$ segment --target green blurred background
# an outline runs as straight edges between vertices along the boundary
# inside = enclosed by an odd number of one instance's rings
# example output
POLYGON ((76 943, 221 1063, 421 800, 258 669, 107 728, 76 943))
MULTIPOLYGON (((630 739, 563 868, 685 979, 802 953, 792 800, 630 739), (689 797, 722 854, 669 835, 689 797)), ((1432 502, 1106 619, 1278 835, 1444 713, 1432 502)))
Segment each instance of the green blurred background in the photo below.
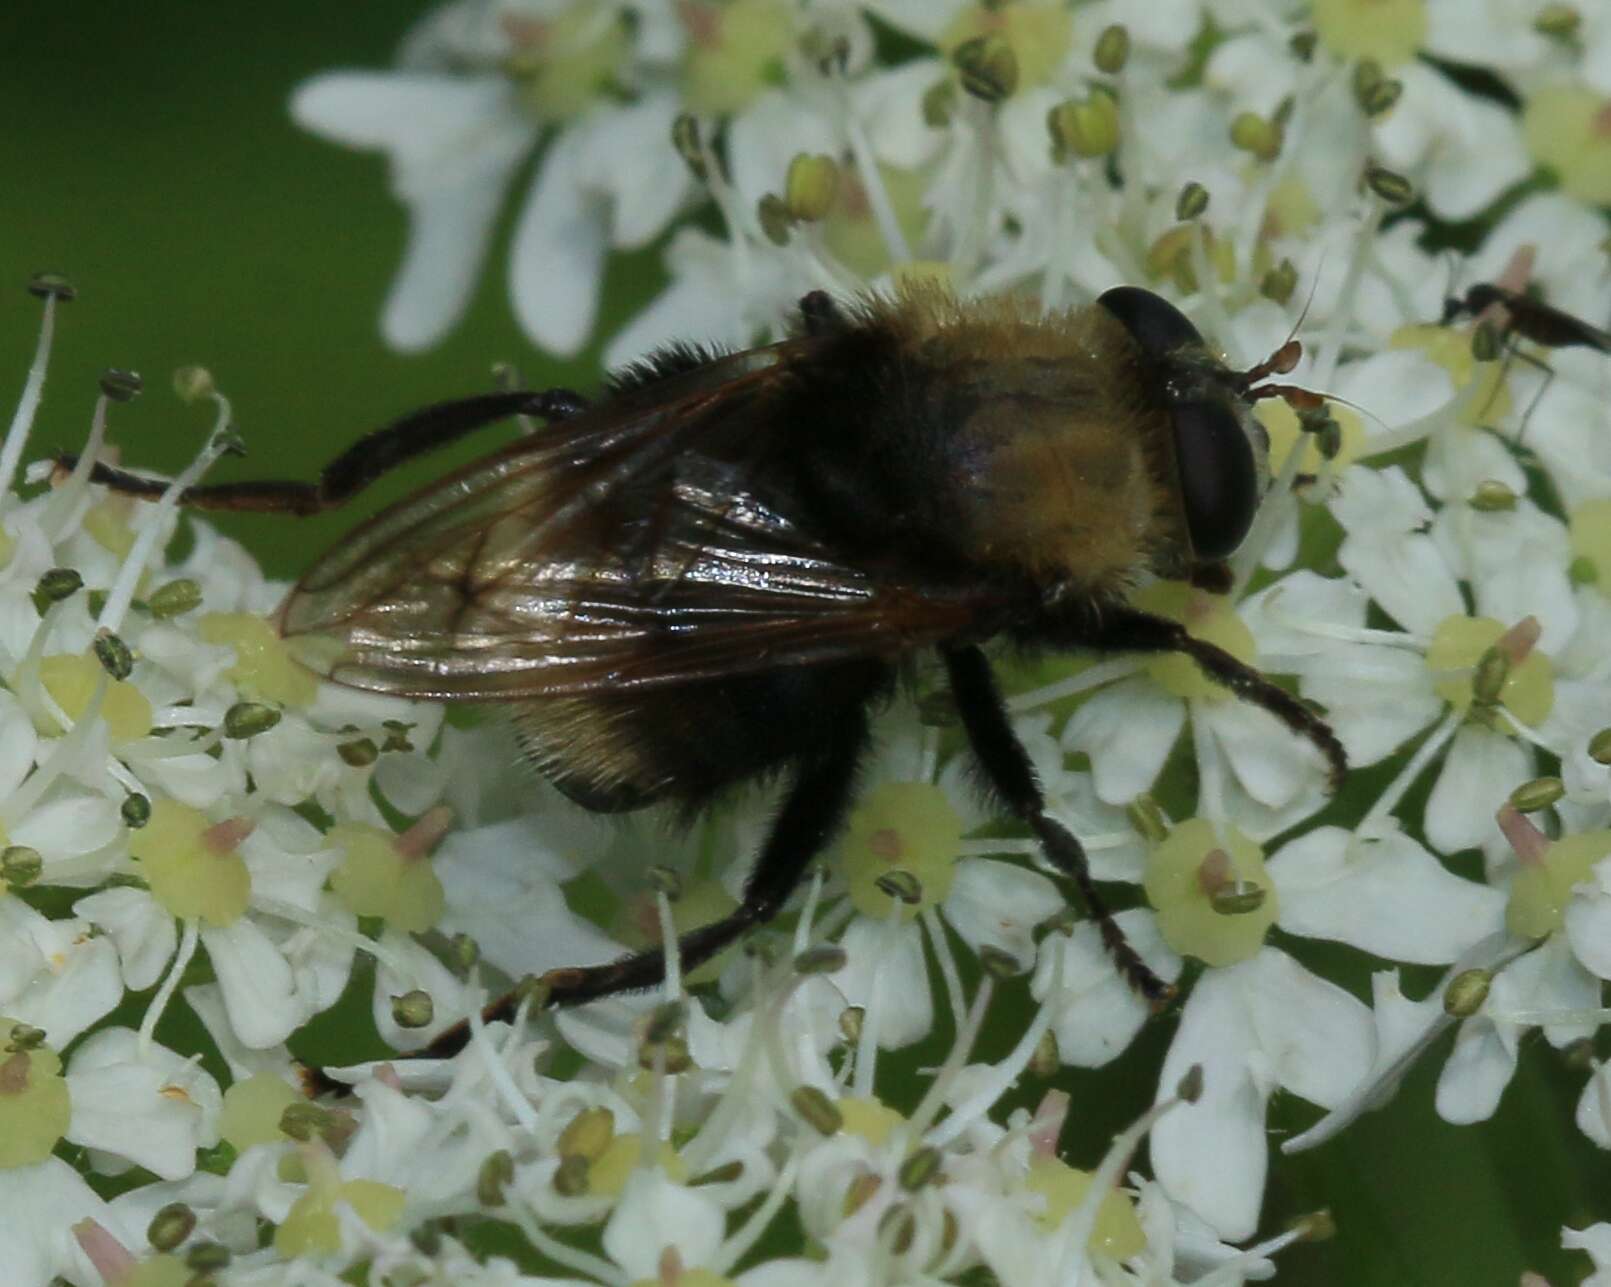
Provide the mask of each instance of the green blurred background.
MULTIPOLYGON (((384 159, 340 149, 295 130, 284 106, 293 85, 322 69, 387 66, 400 35, 428 5, 397 0, 228 5, 169 0, 139 6, 29 2, 0 10, 0 370, 0 407, 7 417, 33 349, 40 308, 22 286, 37 268, 63 271, 80 292, 64 313, 31 459, 83 441, 102 368, 132 367, 146 376, 146 396, 113 414, 113 436, 131 463, 176 472, 201 445, 211 414, 174 398, 169 376, 181 364, 206 364, 233 400, 251 457, 222 464, 213 477, 311 477, 332 452, 365 430, 428 401, 488 389, 493 362, 515 361, 531 383, 595 383, 595 354, 564 365, 532 351, 513 323, 502 266, 516 200, 510 201, 468 317, 438 349, 419 357, 393 354, 378 341, 377 313, 401 253, 405 221, 387 192, 384 159)), ((1419 1068, 1396 1101, 1321 1150, 1275 1166, 1265 1232, 1292 1216, 1329 1204, 1343 1233, 1337 1241, 1284 1254, 1282 1281, 1337 1284, 1512 1284, 1526 1267, 1546 1272, 1555 1284, 1576 1280, 1588 1262, 1558 1249, 1558 1225, 1611 1217, 1611 1163, 1570 1126, 1573 1103, 1585 1077, 1533 1035, 1495 1122, 1462 1129, 1435 1120, 1430 1103, 1441 1051, 1419 1068)), ((1094 1166, 1105 1138, 1145 1107, 1175 1020, 1162 1018, 1116 1066, 1059 1079, 1074 1095, 1073 1162, 1094 1166)), ((290 576, 357 516, 337 514, 301 521, 225 516, 219 524, 248 544, 274 574, 290 576)), ((612 264, 602 332, 657 287, 657 255, 652 251, 612 264)), ((1329 957, 1327 973, 1363 990, 1369 967, 1355 954, 1309 947, 1298 955, 1329 957)), ((383 484, 356 508, 361 514, 442 471, 429 462, 383 484)), ((1270 1122, 1277 1133, 1300 1129, 1316 1116, 1312 1108, 1278 1096, 1270 1122)), ((999 1058, 1021 1028, 1002 1022, 980 1053, 999 1058)), ((890 1065, 913 1074, 941 1052, 922 1048, 890 1065)))
MULTIPOLYGON (((509 201, 469 315, 439 348, 418 357, 391 353, 378 339, 378 310, 400 259, 406 227, 400 206, 387 194, 385 159, 332 146, 295 128, 285 106, 293 86, 323 69, 386 67, 401 36, 428 4, 390 0, 224 5, 175 0, 138 5, 24 2, 0 13, 0 376, 0 402, 7 417, 33 349, 40 309, 21 287, 35 269, 66 273, 80 295, 64 312, 31 458, 82 442, 101 369, 135 368, 146 380, 145 396, 112 416, 113 439, 132 463, 173 472, 182 467, 203 441, 211 412, 177 401, 170 376, 182 364, 205 364, 232 401, 250 456, 221 464, 212 477, 312 476, 324 459, 361 432, 430 401, 490 389, 493 362, 513 361, 531 382, 593 382, 594 359, 562 365, 533 350, 515 325, 504 282, 504 253, 518 200, 509 201)), ((353 521, 337 513, 288 525, 263 517, 224 517, 219 525, 249 544, 274 574, 288 575, 353 521)), ((651 251, 615 267, 611 299, 639 302, 654 288, 657 256, 651 251)), ((431 462, 379 487, 377 498, 395 496, 442 471, 431 462)), ((518 199, 532 170, 529 162, 511 191, 518 199)))

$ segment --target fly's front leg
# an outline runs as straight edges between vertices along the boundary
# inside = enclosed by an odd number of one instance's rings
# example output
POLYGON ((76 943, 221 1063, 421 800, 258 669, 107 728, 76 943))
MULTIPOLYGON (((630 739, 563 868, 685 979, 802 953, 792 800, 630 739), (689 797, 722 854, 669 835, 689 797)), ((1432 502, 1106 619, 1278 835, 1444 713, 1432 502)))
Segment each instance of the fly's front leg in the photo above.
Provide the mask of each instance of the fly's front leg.
MULTIPOLYGON (((189 488, 180 497, 181 504, 202 509, 284 513, 303 517, 342 505, 385 474, 409 460, 449 444, 473 432, 514 415, 532 415, 555 421, 581 413, 588 405, 584 397, 566 388, 545 391, 490 394, 435 404, 415 412, 362 437, 325 466, 317 482, 266 480, 206 485, 189 488)), ((169 484, 96 462, 90 480, 139 499, 157 500, 169 484)), ((75 454, 58 456, 58 467, 69 471, 78 463, 75 454)))
POLYGON ((1045 637, 1061 646, 1107 651, 1178 652, 1190 657, 1208 678, 1229 690, 1232 694, 1269 712, 1293 732, 1313 744, 1328 761, 1330 786, 1333 791, 1339 788, 1348 770, 1346 751, 1328 724, 1305 704, 1258 671, 1212 643, 1193 637, 1180 622, 1121 606, 1047 632, 1045 637))

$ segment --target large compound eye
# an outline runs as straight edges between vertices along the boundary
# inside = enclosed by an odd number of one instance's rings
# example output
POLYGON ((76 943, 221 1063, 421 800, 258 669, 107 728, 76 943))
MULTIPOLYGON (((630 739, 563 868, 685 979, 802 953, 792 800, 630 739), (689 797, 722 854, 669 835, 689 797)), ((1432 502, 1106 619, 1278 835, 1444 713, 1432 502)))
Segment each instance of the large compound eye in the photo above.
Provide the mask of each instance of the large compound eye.
POLYGON ((1259 500, 1258 466, 1247 434, 1229 407, 1214 402, 1186 401, 1172 407, 1177 462, 1188 531, 1194 553, 1201 560, 1210 561, 1224 559, 1236 550, 1249 531, 1259 500))
POLYGON ((1203 343, 1200 333, 1182 313, 1162 297, 1142 288, 1130 286, 1123 286, 1106 290, 1096 301, 1109 310, 1126 328, 1149 358, 1158 358, 1186 346, 1202 347, 1203 343))

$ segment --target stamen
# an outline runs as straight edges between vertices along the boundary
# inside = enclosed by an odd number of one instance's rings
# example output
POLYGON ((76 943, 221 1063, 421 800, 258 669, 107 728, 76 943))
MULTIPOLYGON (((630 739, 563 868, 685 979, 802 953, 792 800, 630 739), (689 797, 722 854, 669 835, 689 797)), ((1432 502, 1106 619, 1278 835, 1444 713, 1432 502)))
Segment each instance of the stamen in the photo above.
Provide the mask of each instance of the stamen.
POLYGON ((954 1031, 960 1031, 964 1020, 961 979, 944 927, 937 913, 932 907, 920 913, 919 920, 930 942, 939 966, 951 1011, 954 1031))
POLYGON ((1420 1030, 1396 1042, 1398 1052, 1371 1070, 1367 1077, 1339 1104, 1308 1129, 1282 1142, 1280 1151, 1289 1154, 1311 1149, 1333 1138, 1360 1116, 1386 1103, 1412 1065, 1457 1020, 1441 1003, 1433 1004, 1456 979, 1474 969, 1498 970, 1501 966, 1533 949, 1534 942, 1499 932, 1487 936, 1467 950, 1444 974, 1436 990, 1425 1002, 1414 1003, 1430 1016, 1420 1030))
POLYGON ((1372 254, 1380 224, 1386 213, 1386 208, 1380 201, 1370 201, 1350 253, 1344 279, 1329 321, 1318 342, 1311 346, 1313 377, 1316 384, 1324 388, 1334 382, 1335 373, 1343 351, 1344 332, 1356 312, 1355 302, 1367 264, 1372 254))
MULTIPOLYGON (((1345 642, 1397 647, 1424 652, 1430 643, 1429 637, 1411 632, 1347 626, 1300 617, 1278 610, 1276 606, 1285 596, 1285 587, 1277 586, 1265 598, 1263 611, 1271 621, 1288 629, 1315 637, 1345 642)), ((1272 670, 1280 669, 1271 665, 1272 670)))
POLYGON ((199 943, 199 929, 194 921, 184 921, 180 942, 161 985, 143 1017, 138 1033, 138 1048, 142 1058, 148 1058, 153 1043, 155 1027, 172 998, 199 943))
POLYGON ((40 529, 54 543, 64 537, 73 511, 88 488, 90 476, 103 448, 111 399, 104 394, 96 401, 89 435, 72 472, 55 490, 40 515, 40 529))
POLYGON ((1374 803, 1355 828, 1355 835, 1368 836, 1383 823, 1415 780, 1453 737, 1462 723, 1461 717, 1451 711, 1422 744, 1388 787, 1381 792, 1374 803))
POLYGON ((655 890, 656 904, 664 963, 664 992, 667 1002, 674 1002, 682 998, 683 990, 680 956, 680 941, 673 917, 670 898, 664 887, 655 890))
POLYGON ((884 1002, 885 961, 896 933, 900 930, 902 905, 892 898, 887 923, 889 932, 872 970, 872 990, 866 1006, 856 1051, 854 1075, 852 1080, 855 1096, 868 1099, 873 1096, 878 1047, 877 1043, 884 1002))
POLYGON ((797 957, 809 949, 811 926, 820 900, 826 877, 825 868, 819 864, 813 871, 808 884, 805 898, 795 930, 793 942, 793 953, 797 957))
POLYGON ((928 1089, 910 1119, 910 1133, 913 1140, 920 1140, 944 1104, 944 1098, 972 1051, 983 1023, 994 989, 994 979, 987 973, 982 978, 970 1009, 964 1020, 957 1024, 953 1043, 944 1060, 935 1073, 928 1089))
POLYGON ((849 95, 837 94, 832 99, 839 109, 840 120, 871 211, 892 263, 898 265, 909 263, 913 257, 901 229, 871 146, 859 121, 848 107, 849 95))
POLYGON ((117 633, 133 598, 139 581, 152 557, 165 542, 164 521, 177 507, 184 491, 195 484, 221 455, 239 450, 239 440, 229 431, 230 403, 221 393, 211 394, 220 409, 210 439, 197 458, 165 490, 146 517, 146 522, 120 568, 97 620, 97 627, 117 633))
POLYGON ((1073 676, 1008 698, 1006 704, 1011 713, 1020 713, 1032 710, 1119 680, 1141 669, 1144 663, 1133 657, 1106 660, 1087 667, 1073 676))
MULTIPOLYGON (((1061 1008, 1059 1001, 1049 999, 1038 1008, 1035 1017, 1009 1055, 991 1069, 989 1075, 981 1079, 973 1094, 960 1104, 954 1106, 951 1115, 928 1132, 927 1143, 942 1148, 958 1138, 969 1125, 988 1111, 1022 1074, 1034 1057, 1042 1037, 1061 1008)), ((1061 956, 1064 942, 1058 937, 1053 937, 1051 950, 1061 956)), ((1061 959, 1053 963, 1052 977, 1057 977, 1064 966, 1061 959)))
POLYGON ((43 715, 58 728, 68 729, 74 722, 62 709, 45 687, 40 676, 41 666, 45 652, 56 625, 67 610, 67 600, 59 600, 48 608, 31 636, 27 650, 11 675, 10 685, 24 710, 38 723, 43 715))
POLYGON ((1226 336, 1231 331, 1231 321, 1218 292, 1219 275, 1210 259, 1208 251, 1208 228, 1199 218, 1191 221, 1188 247, 1193 273, 1197 278, 1199 307, 1209 333, 1226 336))
POLYGON ((541 1255, 562 1266, 608 1287, 630 1287, 630 1281, 626 1273, 613 1263, 561 1241, 544 1230, 525 1202, 513 1202, 500 1212, 501 1217, 512 1220, 541 1255))
POLYGON ((68 717, 44 694, 45 700, 55 711, 61 726, 70 728, 68 732, 58 739, 49 756, 0 807, 0 825, 14 826, 34 808, 57 779, 74 766, 87 747, 97 724, 109 681, 103 670, 97 677, 96 685, 79 719, 75 722, 68 717))
POLYGON ((800 1131, 795 1135, 788 1158, 762 1203, 753 1211, 748 1219, 710 1257, 710 1267, 716 1274, 726 1275, 754 1246, 784 1203, 793 1197, 793 1186, 799 1170, 807 1133, 800 1131))
POLYGON ((1306 1225, 1299 1223, 1281 1234, 1246 1249, 1235 1257, 1217 1264, 1213 1270, 1197 1281, 1197 1287, 1237 1287, 1253 1278, 1249 1271, 1257 1267, 1261 1261, 1297 1242, 1305 1240, 1309 1236, 1306 1225))
POLYGON ((1117 1189, 1120 1179, 1142 1139, 1157 1121, 1183 1102, 1194 1102, 1201 1094, 1201 1067, 1196 1065, 1182 1080, 1179 1093, 1155 1104, 1115 1137, 1093 1175, 1085 1196, 1062 1226, 1063 1252, 1055 1282, 1080 1281, 1085 1276, 1077 1271, 1077 1266, 1088 1257, 1088 1249, 1102 1203, 1117 1189))
MULTIPOLYGON (((525 1096, 516 1085, 508 1068, 487 1032, 481 1013, 484 997, 470 995, 467 1019, 470 1032, 470 1047, 474 1048, 491 1083, 500 1098, 525 1130, 535 1135, 537 1127, 537 1114, 525 1096)), ((511 1204, 517 1209, 521 1204, 511 1204)))
POLYGON ((58 299, 72 300, 72 290, 63 283, 63 289, 47 289, 42 291, 44 302, 40 331, 33 360, 3 445, 0 449, 0 514, 16 500, 13 490, 16 472, 40 402, 53 337, 55 309, 58 299))

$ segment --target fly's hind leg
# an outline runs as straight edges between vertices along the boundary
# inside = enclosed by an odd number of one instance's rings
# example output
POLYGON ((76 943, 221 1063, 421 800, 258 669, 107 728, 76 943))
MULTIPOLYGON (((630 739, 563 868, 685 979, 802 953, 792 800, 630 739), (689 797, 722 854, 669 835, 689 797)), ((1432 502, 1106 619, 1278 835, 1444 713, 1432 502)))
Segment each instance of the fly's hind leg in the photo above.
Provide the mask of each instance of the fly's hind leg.
MULTIPOLYGON (((587 409, 585 398, 566 388, 538 392, 495 393, 433 404, 363 436, 325 466, 316 482, 264 480, 190 487, 181 495, 181 503, 196 508, 309 515, 340 506, 397 466, 510 416, 527 415, 553 420, 569 418, 587 409)), ((90 480, 127 495, 154 501, 166 491, 166 482, 145 478, 96 462, 90 480)), ((58 456, 58 467, 68 471, 78 462, 75 455, 58 456)))
MULTIPOLYGON (((852 799, 856 767, 867 740, 866 712, 857 705, 847 710, 824 743, 799 762, 794 780, 745 885, 740 905, 730 915, 683 935, 678 941, 680 967, 687 972, 708 960, 751 929, 766 924, 778 914, 813 859, 825 849, 842 824, 852 799)), ((599 966, 552 969, 538 983, 545 1006, 571 1006, 619 993, 649 988, 664 982, 666 962, 662 948, 652 948, 599 966)), ((447 1030, 419 1054, 433 1059, 457 1054, 469 1040, 466 1024, 447 1030)), ((482 1012, 484 1022, 511 1020, 528 990, 523 987, 495 1001, 482 1012)))

